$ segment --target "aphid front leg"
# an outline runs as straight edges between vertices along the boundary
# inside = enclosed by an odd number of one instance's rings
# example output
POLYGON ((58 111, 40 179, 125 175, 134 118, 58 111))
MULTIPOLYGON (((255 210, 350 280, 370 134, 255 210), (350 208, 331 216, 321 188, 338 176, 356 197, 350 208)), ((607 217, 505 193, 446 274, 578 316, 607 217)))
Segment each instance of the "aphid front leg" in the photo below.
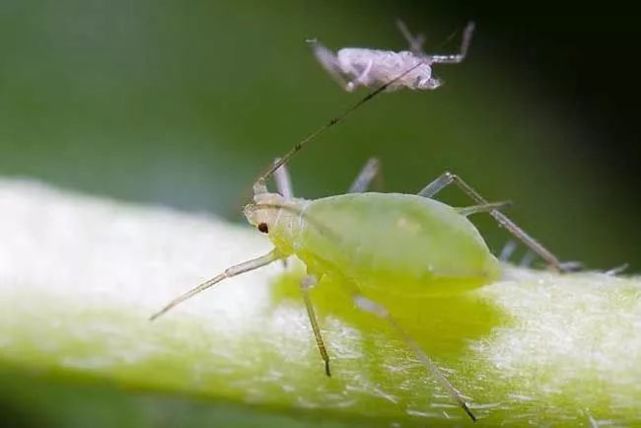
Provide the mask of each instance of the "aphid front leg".
MULTIPOLYGON (((273 178, 276 185, 277 191, 285 200, 291 200, 294 196, 292 182, 288 170, 287 166, 285 164, 281 164, 274 172, 273 178)), ((288 263, 287 258, 284 258, 280 261, 285 269, 288 267, 288 263)), ((274 161, 274 165, 278 164, 281 159, 277 157, 274 161)))
MULTIPOLYGON (((501 226, 505 228, 514 236, 522 242, 529 248, 547 262, 550 267, 557 271, 561 272, 565 270, 562 264, 557 257, 518 226, 502 213, 496 209, 492 209, 489 213, 498 223, 501 226)), ((458 176, 450 172, 445 172, 440 176, 422 189, 417 195, 432 198, 440 191, 444 188, 453 183, 478 204, 488 204, 488 201, 482 197, 479 193, 458 176)))
MULTIPOLYGON (((292 184, 290 176, 287 168, 285 164, 281 164, 274 172, 274 181, 276 185, 277 191, 284 199, 289 200, 294 197, 292 184)), ((280 162, 280 158, 276 158, 274 161, 274 165, 280 162)))
POLYGON ((373 157, 368 160, 352 183, 348 189, 347 193, 362 193, 367 191, 370 185, 373 180, 380 176, 381 163, 380 163, 379 159, 373 157))
POLYGON ((359 294, 353 294, 354 302, 359 309, 373 314, 382 319, 386 320, 398 335, 402 337, 406 344, 415 354, 421 363, 427 367, 431 375, 435 377, 439 383, 447 392, 453 400, 457 402, 473 421, 476 421, 476 417, 463 397, 460 393, 449 381, 438 367, 426 353, 421 348, 415 340, 405 332, 391 315, 387 309, 383 306, 359 294))
POLYGON ((330 360, 323 340, 314 308, 309 295, 309 289, 317 284, 317 280, 314 276, 306 275, 301 281, 300 286, 309 320, 313 331, 318 349, 325 365, 325 372, 328 377, 331 377, 330 360))
POLYGON ((150 322, 159 317, 177 305, 224 280, 262 267, 282 258, 282 256, 275 248, 271 251, 264 255, 227 268, 222 273, 203 283, 174 299, 159 311, 154 314, 150 317, 150 322))
POLYGON ((499 260, 502 262, 508 262, 513 254, 517 247, 517 243, 513 240, 509 240, 504 246, 501 251, 499 256, 499 260))
POLYGON ((347 81, 344 77, 344 71, 341 66, 335 53, 327 48, 315 39, 307 40, 307 41, 312 47, 314 55, 322 66, 338 84, 348 91, 353 91, 353 83, 347 81))
POLYGON ((346 84, 345 89, 350 92, 354 91, 359 85, 368 86, 368 76, 372 68, 373 60, 370 59, 367 63, 363 70, 354 80, 350 81, 346 84))

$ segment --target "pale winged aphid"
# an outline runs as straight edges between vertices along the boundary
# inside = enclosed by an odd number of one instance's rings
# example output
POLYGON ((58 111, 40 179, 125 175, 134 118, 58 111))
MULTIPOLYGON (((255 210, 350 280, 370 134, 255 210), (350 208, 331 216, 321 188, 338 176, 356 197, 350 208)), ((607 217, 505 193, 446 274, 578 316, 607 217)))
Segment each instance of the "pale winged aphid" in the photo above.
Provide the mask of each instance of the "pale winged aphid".
POLYGON ((312 46, 314 54, 323 67, 344 89, 351 92, 360 86, 373 87, 384 84, 397 76, 403 71, 416 66, 414 70, 396 81, 393 85, 387 87, 388 91, 396 90, 404 87, 414 90, 430 90, 438 88, 443 82, 433 74, 433 64, 456 64, 461 62, 465 59, 475 26, 473 22, 468 23, 464 30, 459 53, 442 55, 425 53, 421 48, 425 38, 421 35, 414 37, 409 31, 403 22, 398 21, 399 29, 409 44, 409 50, 396 52, 387 50, 360 48, 342 48, 335 53, 330 50, 314 39, 308 41, 312 46))
POLYGON ((367 192, 368 186, 378 172, 379 162, 370 161, 356 178, 347 194, 309 200, 294 198, 284 169, 287 162, 307 144, 329 128, 341 122, 363 104, 395 84, 417 68, 415 64, 367 95, 346 111, 319 128, 295 145, 282 157, 277 159, 253 185, 253 202, 245 206, 244 213, 249 223, 268 236, 275 246, 269 253, 227 268, 224 272, 179 296, 151 317, 155 319, 182 302, 224 280, 295 255, 306 265, 307 274, 301 282, 300 288, 319 351, 324 362, 326 375, 330 376, 330 360, 308 290, 326 275, 339 278, 351 295, 356 308, 386 320, 446 392, 472 419, 476 419, 465 399, 412 337, 407 334, 385 307, 385 303, 368 298, 368 292, 386 290, 395 287, 394 293, 402 292, 409 286, 428 295, 445 291, 449 294, 462 292, 491 283, 501 276, 500 262, 492 255, 480 234, 466 216, 487 211, 502 226, 546 261, 551 268, 561 272, 562 267, 557 258, 499 211, 506 203, 489 203, 457 175, 446 172, 430 183, 417 194, 381 193, 367 192), (475 201, 476 206, 455 208, 432 199, 438 192, 453 182, 475 201), (275 173, 278 192, 269 192, 266 183, 275 173))

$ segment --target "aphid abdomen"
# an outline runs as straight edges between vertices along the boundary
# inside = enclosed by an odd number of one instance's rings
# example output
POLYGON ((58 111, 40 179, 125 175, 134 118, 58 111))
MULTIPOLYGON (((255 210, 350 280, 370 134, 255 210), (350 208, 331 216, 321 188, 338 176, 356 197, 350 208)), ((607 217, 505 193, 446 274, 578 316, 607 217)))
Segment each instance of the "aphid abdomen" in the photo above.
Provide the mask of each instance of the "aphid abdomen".
POLYGON ((426 81, 431 78, 431 67, 427 58, 418 56, 412 52, 406 51, 399 52, 359 48, 342 48, 337 53, 338 62, 343 72, 353 79, 361 78, 361 83, 366 86, 382 85, 397 77, 406 70, 413 69, 391 85, 388 90, 398 89, 402 87, 416 88, 419 82, 426 81))
POLYGON ((343 195, 319 199, 310 203, 304 212, 307 218, 297 237, 294 252, 317 274, 332 273, 352 279, 362 287, 395 289, 402 294, 447 294, 489 283, 499 276, 499 263, 489 250, 476 228, 453 208, 434 200, 413 195, 373 193, 343 195), (321 229, 312 223, 322 224, 321 229))

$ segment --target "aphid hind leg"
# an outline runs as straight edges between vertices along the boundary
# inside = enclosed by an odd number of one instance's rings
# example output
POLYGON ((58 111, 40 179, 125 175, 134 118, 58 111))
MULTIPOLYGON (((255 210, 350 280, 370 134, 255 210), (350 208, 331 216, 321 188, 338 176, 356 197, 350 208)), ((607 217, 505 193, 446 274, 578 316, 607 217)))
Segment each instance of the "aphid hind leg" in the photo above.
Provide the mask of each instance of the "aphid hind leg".
POLYGON ((464 216, 468 216, 479 213, 486 213, 491 211, 500 209, 505 208, 511 205, 511 201, 500 201, 502 202, 497 202, 478 205, 467 207, 457 209, 459 213, 464 216))
POLYGON ((460 393, 449 381, 438 367, 426 353, 421 348, 415 340, 405 332, 405 331, 396 321, 385 307, 355 292, 353 296, 355 305, 362 310, 373 314, 382 319, 386 320, 389 324, 404 341, 408 347, 412 350, 421 363, 428 369, 430 373, 447 392, 450 396, 467 414, 473 421, 476 421, 476 417, 471 410, 468 404, 460 393))
MULTIPOLYGON (((555 270, 561 272, 565 271, 564 267, 557 257, 513 222, 506 216, 495 208, 488 212, 497 222, 501 226, 505 228, 515 237, 522 242, 529 248, 547 262, 550 267, 555 270)), ((488 204, 488 201, 483 198, 479 193, 458 176, 450 172, 445 172, 440 176, 422 189, 417 195, 431 198, 444 188, 453 183, 478 204, 488 204)))
POLYGON ((457 64, 462 62, 466 58, 468 49, 474 32, 475 26, 475 22, 469 22, 466 26, 463 32, 463 35, 459 53, 455 54, 443 55, 428 55, 428 56, 432 63, 439 64, 457 64))
POLYGON ((264 255, 227 268, 222 273, 190 290, 174 299, 159 311, 152 315, 148 320, 152 321, 159 317, 177 305, 224 280, 262 267, 282 258, 282 256, 275 248, 271 251, 264 255))
POLYGON ((380 173, 381 169, 381 163, 379 159, 372 157, 365 164, 348 189, 347 193, 361 193, 367 191, 373 180, 381 177, 380 173))
POLYGON ((323 359, 325 367, 325 374, 329 377, 331 377, 330 362, 329 356, 326 349, 319 326, 315 311, 309 295, 309 289, 317 283, 316 277, 309 275, 307 275, 301 280, 300 287, 306 308, 307 314, 315 337, 316 343, 322 359, 323 359))

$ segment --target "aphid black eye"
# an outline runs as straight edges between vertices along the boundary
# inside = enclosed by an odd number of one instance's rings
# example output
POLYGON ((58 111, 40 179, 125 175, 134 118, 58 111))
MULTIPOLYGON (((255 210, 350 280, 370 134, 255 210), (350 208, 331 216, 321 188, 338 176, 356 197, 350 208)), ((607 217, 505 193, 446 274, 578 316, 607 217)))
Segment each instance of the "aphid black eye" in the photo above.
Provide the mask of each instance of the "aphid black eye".
POLYGON ((260 223, 258 226, 258 230, 263 233, 268 233, 268 225, 265 223, 260 223))

